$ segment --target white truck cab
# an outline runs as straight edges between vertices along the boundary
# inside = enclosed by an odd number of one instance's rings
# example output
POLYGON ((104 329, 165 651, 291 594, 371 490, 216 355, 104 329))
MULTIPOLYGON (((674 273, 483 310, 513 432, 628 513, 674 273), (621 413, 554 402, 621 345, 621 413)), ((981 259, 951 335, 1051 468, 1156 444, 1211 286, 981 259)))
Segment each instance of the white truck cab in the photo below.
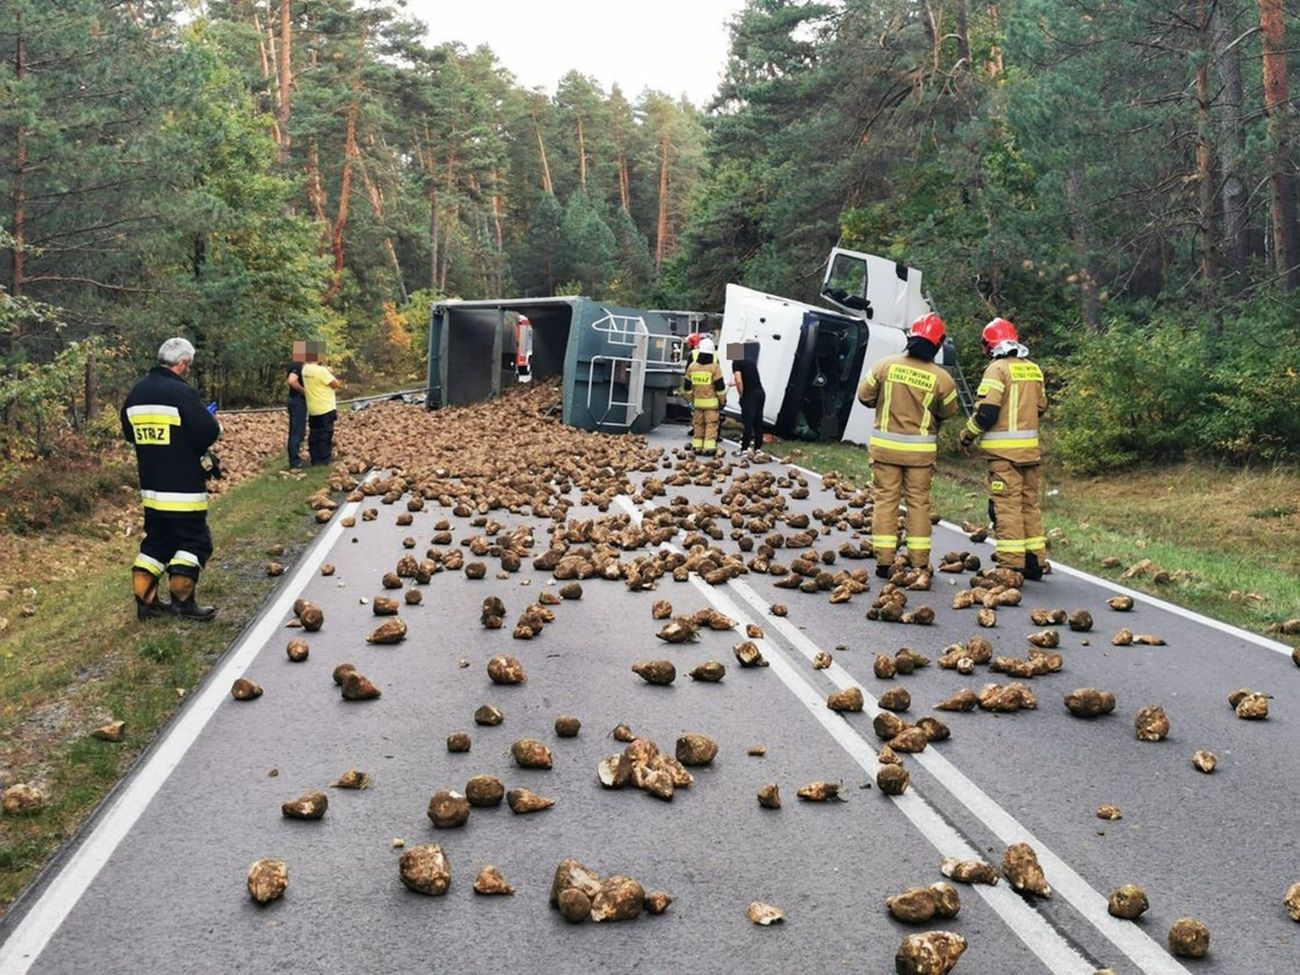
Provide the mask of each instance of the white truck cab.
MULTIPOLYGON (((719 347, 728 379, 731 359, 742 355, 755 358, 765 392, 764 426, 789 439, 837 439, 865 445, 874 421, 873 411, 857 402, 856 391, 866 371, 880 359, 903 352, 910 323, 931 310, 921 290, 921 272, 878 256, 836 248, 831 254, 820 294, 836 311, 728 284, 719 347)), ((734 388, 729 388, 724 413, 739 417, 739 398, 734 388)), ((949 366, 954 354, 950 343, 946 343, 936 362, 949 366)))

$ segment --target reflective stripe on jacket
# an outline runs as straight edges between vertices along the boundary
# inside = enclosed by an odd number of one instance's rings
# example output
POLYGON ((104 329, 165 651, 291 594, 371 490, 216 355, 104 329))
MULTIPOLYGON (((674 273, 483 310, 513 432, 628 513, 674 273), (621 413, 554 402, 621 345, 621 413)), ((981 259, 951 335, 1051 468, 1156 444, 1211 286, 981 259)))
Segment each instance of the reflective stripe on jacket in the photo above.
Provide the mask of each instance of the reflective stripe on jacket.
POLYGON ((709 362, 694 361, 689 364, 685 372, 683 382, 683 393, 695 409, 716 409, 720 407, 719 394, 726 386, 720 366, 713 356, 709 362))
MULTIPOLYGON (((1009 356, 993 360, 987 367, 977 391, 976 413, 990 413, 989 406, 997 410, 996 421, 979 437, 979 444, 985 456, 1003 459, 1016 463, 1037 463, 1042 459, 1039 438, 1039 419, 1047 406, 1043 375, 1040 367, 1026 359, 1009 356)), ((980 429, 972 417, 967 428, 979 435, 980 429)))
POLYGON ((220 424, 203 406, 197 392, 186 382, 164 367, 155 367, 132 388, 120 412, 123 435, 135 447, 143 506, 163 514, 180 516, 200 514, 207 510, 206 474, 199 460, 220 434, 220 424))
POLYGON ((896 355, 882 360, 874 365, 859 387, 858 398, 865 405, 875 409, 874 429, 869 442, 869 451, 873 460, 905 466, 924 466, 934 463, 937 452, 937 430, 940 421, 954 415, 958 408, 958 396, 954 380, 942 367, 907 355, 896 355))

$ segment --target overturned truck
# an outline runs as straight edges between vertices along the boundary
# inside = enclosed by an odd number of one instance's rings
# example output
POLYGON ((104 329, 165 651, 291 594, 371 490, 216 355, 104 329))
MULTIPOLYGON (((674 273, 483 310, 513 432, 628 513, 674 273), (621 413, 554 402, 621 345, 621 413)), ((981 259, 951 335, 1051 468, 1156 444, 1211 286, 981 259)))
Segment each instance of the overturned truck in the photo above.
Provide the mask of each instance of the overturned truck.
MULTIPOLYGON (((577 297, 445 301, 434 308, 431 321, 427 403, 430 408, 464 405, 497 395, 514 383, 562 379, 562 422, 584 429, 645 433, 662 423, 680 384, 690 334, 716 331, 717 316, 702 312, 631 309, 577 297)), ((727 375, 733 357, 754 357, 767 395, 763 419, 766 428, 784 438, 868 442, 873 413, 856 401, 856 390, 866 371, 879 360, 903 350, 909 323, 929 311, 919 271, 876 256, 837 248, 831 254, 820 294, 832 310, 728 284, 717 345, 727 375)), ((936 361, 954 373, 966 404, 970 396, 955 365, 955 350, 949 340, 936 361)), ((723 413, 739 417, 737 391, 729 389, 723 413)))
POLYGON ((498 395, 511 384, 562 378, 562 422, 580 428, 613 432, 646 432, 664 421, 669 398, 680 384, 686 336, 705 327, 705 315, 689 312, 636 310, 576 297, 567 297, 443 302, 433 309, 429 344, 428 407, 460 406, 498 395))

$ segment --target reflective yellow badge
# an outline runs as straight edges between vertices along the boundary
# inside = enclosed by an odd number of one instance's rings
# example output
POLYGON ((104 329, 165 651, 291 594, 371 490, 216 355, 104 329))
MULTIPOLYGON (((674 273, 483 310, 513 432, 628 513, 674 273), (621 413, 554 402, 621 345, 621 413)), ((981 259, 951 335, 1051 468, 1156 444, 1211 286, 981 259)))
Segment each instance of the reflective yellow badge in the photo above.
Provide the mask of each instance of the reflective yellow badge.
POLYGON ((1002 492, 1005 487, 1005 483, 1000 480, 994 480, 990 482, 990 487, 993 492, 998 493, 1002 492))
POLYGON ((170 425, 166 424, 132 422, 136 445, 170 445, 170 425))

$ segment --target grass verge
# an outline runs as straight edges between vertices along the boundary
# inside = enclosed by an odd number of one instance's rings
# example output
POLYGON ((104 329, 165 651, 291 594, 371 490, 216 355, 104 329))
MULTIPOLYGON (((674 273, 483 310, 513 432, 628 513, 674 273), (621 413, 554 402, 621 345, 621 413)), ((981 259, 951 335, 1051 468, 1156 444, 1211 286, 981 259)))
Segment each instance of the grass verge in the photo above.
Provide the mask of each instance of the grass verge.
POLYGON ((266 549, 277 542, 287 549, 277 560, 289 564, 320 530, 303 499, 326 482, 326 470, 310 470, 303 479, 276 476, 269 469, 216 499, 209 516, 216 551, 200 584, 201 599, 219 606, 218 618, 207 625, 165 618, 138 624, 130 594, 129 567, 138 546, 138 535, 104 539, 78 534, 32 540, 25 567, 9 567, 7 582, 36 589, 36 596, 14 594, 6 603, 16 617, 19 599, 36 607, 33 617, 13 619, 0 637, 0 780, 0 787, 25 780, 43 783, 52 801, 35 815, 0 817, 0 914, 117 781, 259 608, 278 580, 265 575, 266 549), (112 744, 90 737, 91 730, 111 720, 126 721, 125 741, 112 744), (52 581, 41 553, 76 551, 76 559, 52 581))
MULTIPOLYGON (((1273 625, 1300 615, 1300 479, 1291 469, 1244 469, 1197 463, 1134 469, 1102 477, 1073 477, 1050 464, 1045 469, 1046 493, 1044 511, 1053 559, 1248 630, 1264 633, 1273 625), (1121 580, 1124 571, 1145 558, 1171 574, 1169 583, 1156 583, 1149 574, 1121 580)), ((933 491, 936 508, 948 521, 986 523, 985 465, 981 460, 942 452, 933 491)), ((834 471, 858 486, 870 483, 870 463, 865 449, 849 444, 776 441, 768 446, 773 454, 823 473, 834 471)))

